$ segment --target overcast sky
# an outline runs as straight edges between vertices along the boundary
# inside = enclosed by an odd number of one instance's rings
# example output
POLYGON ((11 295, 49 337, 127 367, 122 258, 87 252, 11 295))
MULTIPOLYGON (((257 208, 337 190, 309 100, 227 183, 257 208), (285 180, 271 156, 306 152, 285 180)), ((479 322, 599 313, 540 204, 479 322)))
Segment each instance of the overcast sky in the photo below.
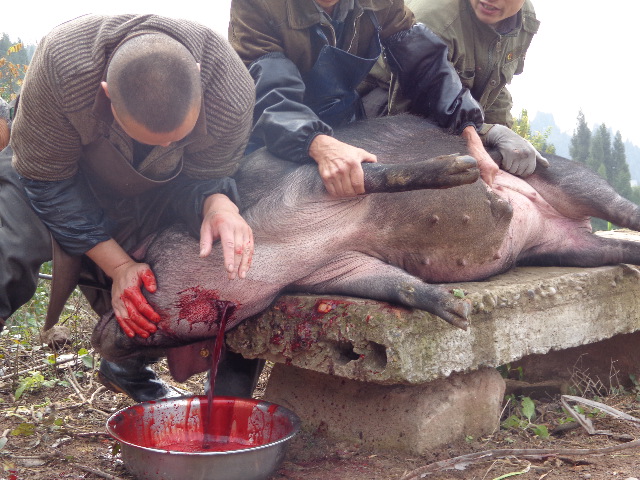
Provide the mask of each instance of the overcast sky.
MULTIPOLYGON (((581 108, 589 124, 604 122, 615 131, 620 130, 625 140, 630 139, 640 146, 640 124, 637 120, 640 104, 636 85, 640 77, 637 32, 640 27, 640 0, 609 0, 605 2, 592 0, 533 0, 538 16, 542 23, 528 53, 524 73, 515 78, 510 88, 515 102, 514 115, 518 115, 522 108, 527 108, 532 119, 536 111, 551 112, 562 130, 572 134, 578 112, 581 108)), ((2 15, 0 31, 8 33, 14 41, 19 37, 27 43, 34 43, 57 24, 85 13, 154 13, 197 20, 224 34, 228 23, 230 0, 180 0, 176 2, 162 2, 146 0, 110 0, 102 2, 37 0, 14 5, 10 15, 2 15)))

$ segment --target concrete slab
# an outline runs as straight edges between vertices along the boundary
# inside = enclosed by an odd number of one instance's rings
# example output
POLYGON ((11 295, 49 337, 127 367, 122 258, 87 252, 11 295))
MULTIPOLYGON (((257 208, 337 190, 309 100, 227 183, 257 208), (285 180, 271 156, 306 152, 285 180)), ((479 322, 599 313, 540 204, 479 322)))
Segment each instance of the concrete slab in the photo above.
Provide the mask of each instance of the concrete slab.
POLYGON ((423 311, 411 310, 364 299, 290 295, 280 297, 270 309, 260 316, 244 323, 228 334, 227 345, 248 357, 256 357, 355 380, 383 384, 420 384, 458 372, 468 372, 483 366, 497 367, 532 354, 542 354, 596 342, 618 335, 640 330, 640 278, 637 268, 625 265, 589 269, 565 268, 519 268, 485 282, 452 284, 451 288, 461 288, 474 304, 469 331, 462 331, 423 311))
MULTIPOLYGON (((277 363, 266 391, 268 400, 292 407, 311 428, 323 425, 333 438, 421 454, 467 435, 477 436, 487 433, 498 424, 504 382, 493 368, 523 359, 542 358, 550 352, 571 351, 574 357, 582 355, 579 347, 594 344, 616 336, 617 342, 636 341, 640 325, 640 270, 630 264, 591 268, 519 268, 482 282, 448 284, 446 288, 463 290, 473 304, 470 329, 464 332, 427 313, 365 299, 308 295, 285 295, 278 298, 270 309, 227 333, 227 345, 248 358, 260 357, 277 363), (442 435, 434 437, 433 431, 443 431, 442 435)), ((605 232, 609 235, 640 241, 640 234, 633 232, 605 232)), ((556 356, 551 368, 564 358, 556 356)))

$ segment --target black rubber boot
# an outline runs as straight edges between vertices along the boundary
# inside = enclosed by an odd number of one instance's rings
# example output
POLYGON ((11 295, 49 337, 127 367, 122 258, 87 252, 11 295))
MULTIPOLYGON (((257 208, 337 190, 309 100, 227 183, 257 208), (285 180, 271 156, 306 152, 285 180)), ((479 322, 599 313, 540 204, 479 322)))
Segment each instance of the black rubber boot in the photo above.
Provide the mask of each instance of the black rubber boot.
MULTIPOLYGON (((214 393, 215 396, 230 396, 246 398, 251 398, 254 390, 258 382, 260 374, 264 366, 265 361, 261 359, 246 359, 242 355, 226 350, 218 366, 218 372, 215 380, 214 393)), ((207 394, 209 389, 209 385, 210 371, 205 384, 205 394, 207 394)))
POLYGON ((117 393, 123 393, 138 402, 158 400, 165 398, 185 396, 190 393, 169 385, 160 379, 153 369, 149 367, 150 360, 140 357, 134 357, 117 363, 110 362, 102 358, 98 374, 99 381, 110 390, 117 393))

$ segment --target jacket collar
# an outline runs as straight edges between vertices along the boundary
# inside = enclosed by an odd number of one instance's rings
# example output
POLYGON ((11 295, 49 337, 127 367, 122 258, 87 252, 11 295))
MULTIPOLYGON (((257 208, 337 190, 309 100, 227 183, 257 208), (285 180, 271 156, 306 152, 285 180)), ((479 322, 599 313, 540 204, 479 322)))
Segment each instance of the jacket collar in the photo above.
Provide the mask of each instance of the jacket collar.
MULTIPOLYGON (((319 11, 315 3, 307 0, 288 0, 286 3, 286 10, 287 20, 289 27, 296 30, 303 29, 307 29, 316 24, 328 24, 326 17, 319 11)), ((389 6, 389 0, 355 0, 354 9, 355 14, 358 16, 365 10, 379 11, 389 6)))

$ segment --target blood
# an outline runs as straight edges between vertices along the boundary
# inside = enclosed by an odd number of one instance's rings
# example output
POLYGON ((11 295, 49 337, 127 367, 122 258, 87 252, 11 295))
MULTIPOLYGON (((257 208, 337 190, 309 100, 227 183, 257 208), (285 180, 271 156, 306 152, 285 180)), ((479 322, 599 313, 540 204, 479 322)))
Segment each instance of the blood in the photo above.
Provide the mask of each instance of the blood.
POLYGON ((163 445, 162 448, 169 451, 185 452, 189 453, 206 452, 217 452, 239 450, 252 446, 250 443, 230 440, 219 437, 216 440, 206 444, 202 441, 196 440, 188 442, 182 442, 173 444, 163 445))
POLYGON ((203 411, 203 416, 202 420, 203 428, 203 433, 202 450, 210 450, 212 445, 217 442, 215 432, 216 426, 213 413, 214 403, 214 391, 216 378, 223 345, 224 345, 225 332, 227 321, 235 309, 235 304, 228 302, 215 301, 219 304, 215 306, 222 307, 221 312, 218 332, 214 346, 214 350, 211 356, 211 366, 209 378, 209 388, 207 398, 207 407, 203 411))
POLYGON ((186 320, 192 325, 199 323, 209 324, 213 321, 220 320, 221 321, 227 308, 226 305, 234 305, 231 312, 235 309, 235 305, 229 302, 220 300, 217 291, 204 289, 198 285, 179 292, 180 296, 176 304, 179 310, 178 318, 182 320, 186 320))

